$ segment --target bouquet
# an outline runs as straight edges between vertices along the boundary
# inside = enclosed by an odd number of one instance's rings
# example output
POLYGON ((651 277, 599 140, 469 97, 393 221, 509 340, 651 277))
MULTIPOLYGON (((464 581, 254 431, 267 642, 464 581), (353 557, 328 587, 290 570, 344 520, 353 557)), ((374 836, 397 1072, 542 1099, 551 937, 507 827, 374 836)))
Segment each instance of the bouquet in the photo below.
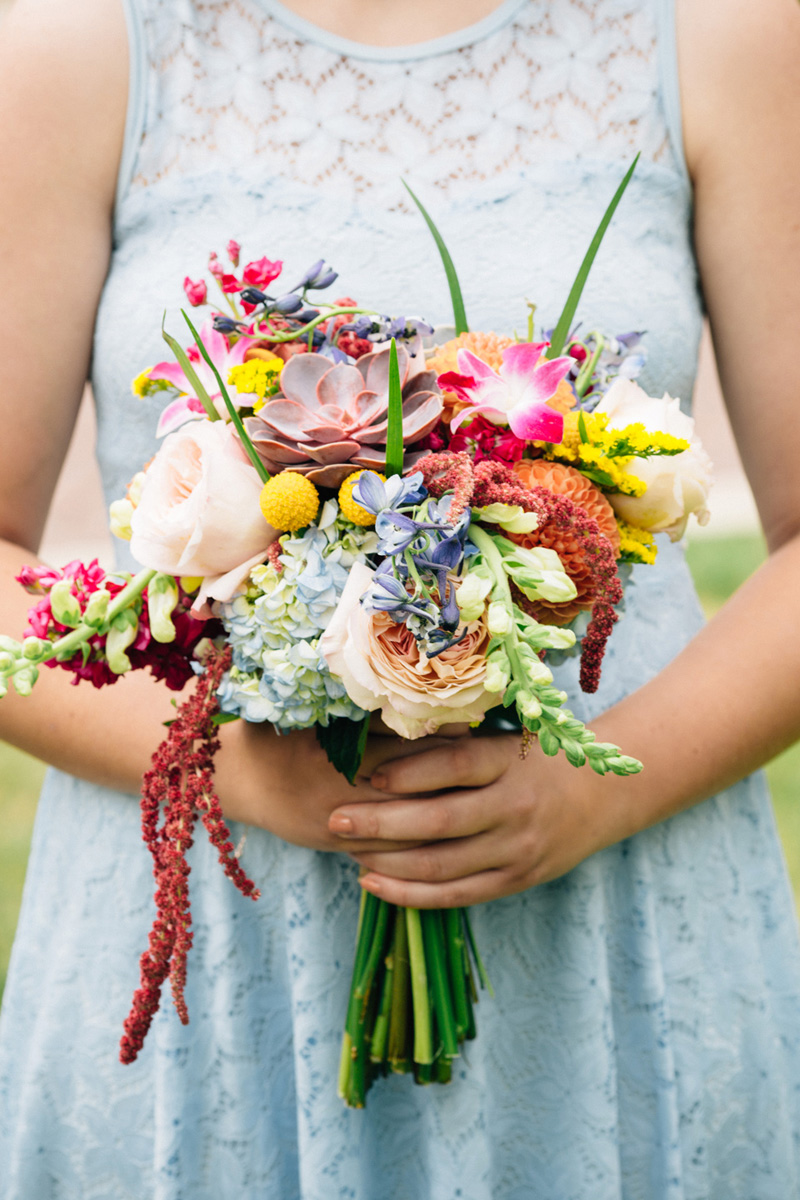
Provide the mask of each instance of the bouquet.
MULTIPOLYGON (((226 266, 212 253, 208 266, 223 303, 210 304, 206 280, 184 280, 189 306, 211 310, 199 331, 184 312, 192 340, 188 348, 163 332, 175 358, 146 369, 132 384, 137 397, 163 394, 158 450, 111 509, 111 530, 129 541, 139 574, 107 573, 95 563, 24 569, 18 579, 35 597, 24 639, 0 638, 0 689, 29 693, 43 663, 101 688, 142 667, 177 691, 197 676, 192 697, 181 704, 142 784, 142 831, 154 862, 157 912, 119 1052, 124 1063, 136 1059, 168 978, 181 1021, 189 1021, 183 990, 192 937, 186 854, 200 818, 229 877, 245 896, 259 899, 231 841, 212 781, 219 725, 227 720, 269 721, 281 734, 313 727, 332 764, 354 782, 372 718, 409 740, 454 723, 518 732, 523 756, 534 738, 547 755, 564 754, 573 767, 628 776, 642 766, 614 745, 602 743, 569 710, 550 668, 563 654, 580 653, 580 687, 596 691, 605 648, 621 606, 626 565, 656 560, 655 532, 681 537, 691 511, 704 521, 711 466, 677 400, 649 398, 634 381, 646 358, 641 334, 580 333, 572 324, 593 257, 630 176, 629 172, 604 217, 556 327, 537 335, 531 306, 526 338, 469 330, 457 276, 440 234, 416 197, 441 253, 453 299, 455 329, 438 332, 419 318, 387 317, 346 297, 329 304, 318 298, 338 277, 320 260, 290 290, 275 286, 284 264, 264 257, 240 267, 240 245, 230 241, 226 266)), ((388 1071, 412 1073, 418 1083, 447 1082, 464 1040, 475 1037, 478 988, 490 988, 466 910, 404 910, 363 892, 338 1084, 345 1103, 361 1108, 371 1082, 388 1071)))

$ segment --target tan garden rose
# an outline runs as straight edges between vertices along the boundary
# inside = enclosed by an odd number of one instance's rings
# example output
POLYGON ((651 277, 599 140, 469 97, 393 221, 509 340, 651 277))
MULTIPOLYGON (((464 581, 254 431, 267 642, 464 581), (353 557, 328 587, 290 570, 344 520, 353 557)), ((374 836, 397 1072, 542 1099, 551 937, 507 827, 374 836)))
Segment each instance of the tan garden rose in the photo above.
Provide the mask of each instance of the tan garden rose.
POLYGON ((131 553, 141 564, 175 576, 204 578, 202 601, 208 596, 218 599, 228 598, 255 564, 263 560, 269 546, 280 534, 265 521, 259 506, 261 479, 246 457, 231 427, 225 421, 191 420, 166 437, 146 473, 139 502, 131 516, 131 553))
POLYGON ((480 721, 487 709, 499 703, 502 696, 485 691, 486 653, 490 636, 484 618, 470 623, 465 639, 430 660, 419 648, 409 629, 383 612, 368 611, 359 601, 372 582, 373 572, 362 564, 354 565, 330 625, 319 643, 330 670, 341 678, 351 699, 367 711, 379 710, 385 724, 401 736, 410 740, 434 733, 445 724, 480 721))

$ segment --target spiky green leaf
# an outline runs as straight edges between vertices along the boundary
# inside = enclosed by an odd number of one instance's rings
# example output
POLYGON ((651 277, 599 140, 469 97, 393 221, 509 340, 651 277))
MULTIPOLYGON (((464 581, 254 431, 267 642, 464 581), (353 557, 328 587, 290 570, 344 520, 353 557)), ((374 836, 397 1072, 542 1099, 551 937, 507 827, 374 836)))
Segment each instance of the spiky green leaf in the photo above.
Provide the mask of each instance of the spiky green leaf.
POLYGON ((570 292, 564 308, 551 337, 551 344, 545 356, 549 359, 555 358, 561 354, 574 319, 581 296, 603 238, 618 206, 629 184, 641 154, 637 154, 632 164, 616 192, 601 221, 584 258, 570 292))
POLYGON ((396 475, 402 475, 404 454, 403 447, 403 409, 402 392, 396 344, 392 337, 390 346, 386 458, 386 478, 396 475))
POLYGON ((456 270, 450 254, 438 229, 426 209, 405 180, 401 180, 427 224, 437 246, 444 268, 450 292, 453 309, 456 334, 460 335, 469 331, 462 293, 456 270))
POLYGON ((219 420, 219 415, 203 384, 200 380, 183 348, 177 340, 165 331, 162 318, 162 336, 169 347, 186 376, 187 380, 194 389, 196 397, 201 401, 210 420, 219 420))
POLYGON ((223 380, 187 313, 181 309, 184 318, 191 332, 200 353, 216 378, 224 402, 241 442, 260 478, 264 483, 268 481, 270 476, 245 429, 237 409, 231 400, 223 380))

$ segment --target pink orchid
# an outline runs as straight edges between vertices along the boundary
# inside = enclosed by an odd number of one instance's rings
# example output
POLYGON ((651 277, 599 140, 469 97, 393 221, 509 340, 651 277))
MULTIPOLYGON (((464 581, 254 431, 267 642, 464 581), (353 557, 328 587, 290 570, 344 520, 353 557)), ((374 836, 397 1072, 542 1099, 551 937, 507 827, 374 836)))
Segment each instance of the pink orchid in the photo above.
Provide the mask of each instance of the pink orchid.
POLYGON ((195 282, 186 276, 183 283, 183 287, 190 304, 194 307, 202 306, 206 301, 207 297, 207 284, 202 280, 195 282))
POLYGON ((438 377, 439 387, 454 392, 467 406, 450 425, 452 431, 481 414, 493 424, 509 426, 516 438, 559 443, 563 435, 563 416, 545 403, 553 395, 573 364, 571 357, 561 357, 540 362, 550 343, 520 343, 509 346, 503 352, 503 362, 498 373, 469 350, 459 349, 457 357, 459 372, 448 372, 438 377))
MULTIPOLYGON (((165 407, 158 422, 156 436, 161 437, 171 432, 188 420, 205 413, 205 409, 179 363, 165 361, 155 365, 148 374, 151 380, 166 380, 182 394, 165 407)), ((234 346, 230 347, 227 339, 213 328, 213 320, 207 320, 199 331, 201 340, 225 383, 231 368, 242 363, 250 342, 245 338, 239 339, 234 346)), ((224 411, 216 377, 196 350, 197 358, 193 363, 194 369, 204 388, 221 413, 224 411)), ((188 356, 194 359, 190 349, 188 356)))
POLYGON ((281 260, 271 261, 264 256, 260 260, 252 261, 245 266, 243 272, 243 279, 244 285, 263 290, 278 277, 284 264, 281 260))

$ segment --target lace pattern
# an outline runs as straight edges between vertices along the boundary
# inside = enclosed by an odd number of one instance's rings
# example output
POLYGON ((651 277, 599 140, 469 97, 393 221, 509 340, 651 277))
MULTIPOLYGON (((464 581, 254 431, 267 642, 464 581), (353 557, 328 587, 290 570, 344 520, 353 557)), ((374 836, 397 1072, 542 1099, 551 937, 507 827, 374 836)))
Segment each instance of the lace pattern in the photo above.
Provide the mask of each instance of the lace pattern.
POLYGON ((389 208, 407 206, 397 174, 408 175, 443 193, 476 184, 502 184, 504 177, 547 162, 598 157, 629 160, 638 150, 649 160, 669 164, 672 152, 658 96, 659 84, 653 6, 642 0, 528 0, 504 26, 485 37, 444 54, 392 61, 348 57, 322 43, 304 40, 258 0, 171 0, 146 6, 144 48, 148 86, 146 122, 132 186, 139 189, 176 175, 195 175, 229 160, 313 189, 323 188, 342 202, 364 195, 389 208))

